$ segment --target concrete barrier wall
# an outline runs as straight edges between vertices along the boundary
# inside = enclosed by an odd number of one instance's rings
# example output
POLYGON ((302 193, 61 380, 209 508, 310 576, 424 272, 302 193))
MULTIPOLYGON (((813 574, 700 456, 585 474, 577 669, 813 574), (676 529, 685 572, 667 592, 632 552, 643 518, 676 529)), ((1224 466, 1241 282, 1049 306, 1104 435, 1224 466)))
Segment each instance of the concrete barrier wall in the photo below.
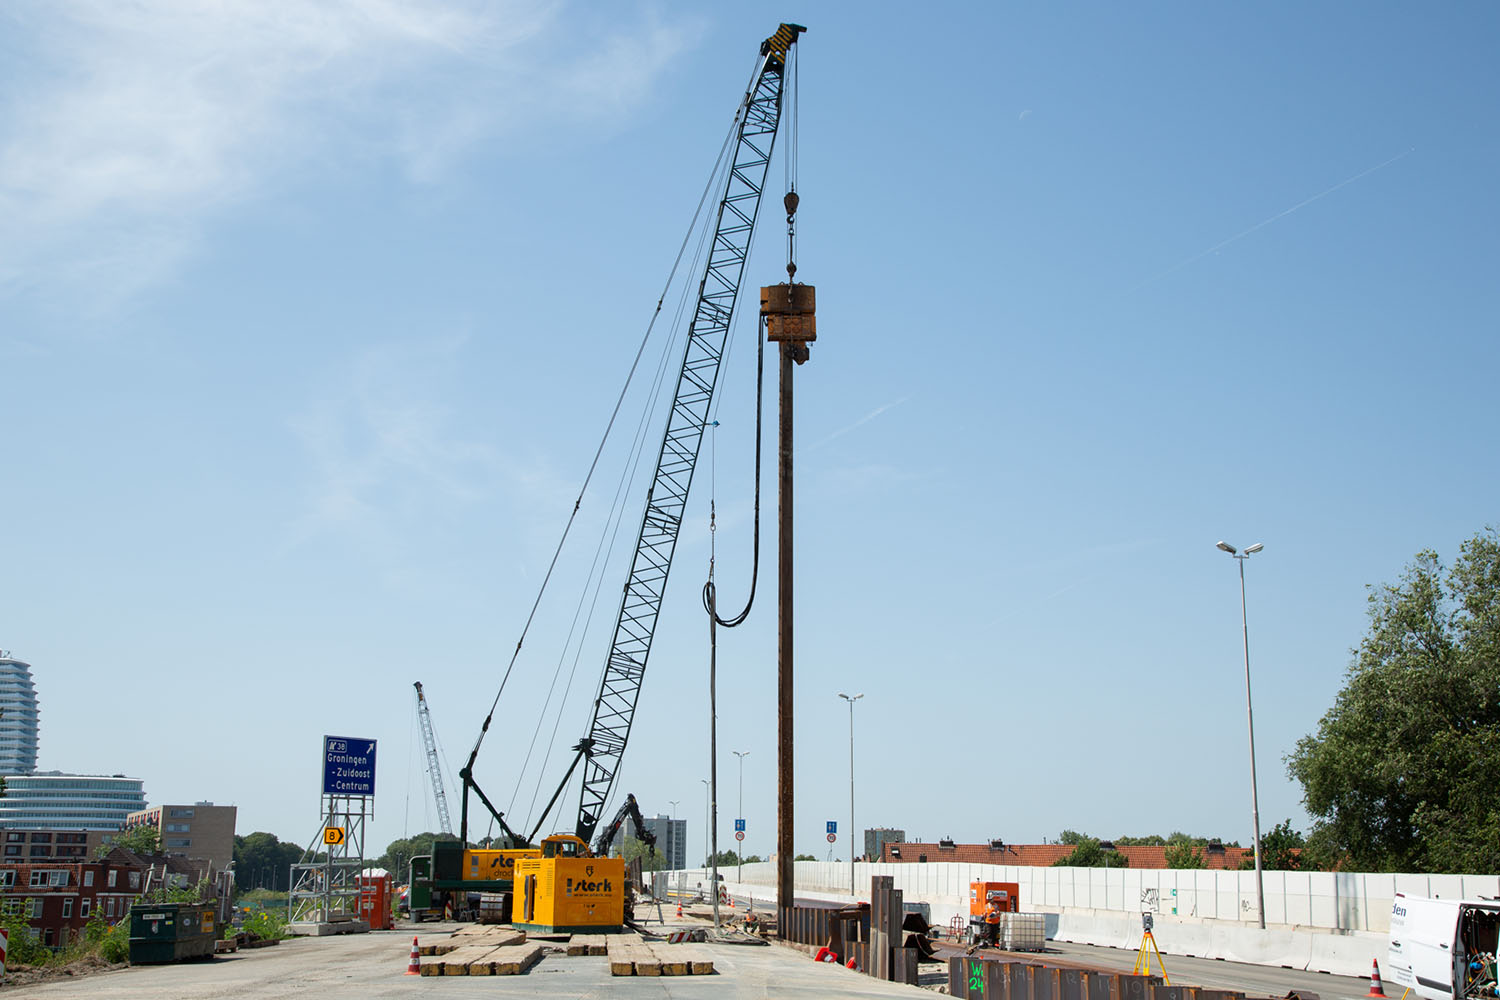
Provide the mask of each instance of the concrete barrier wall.
MULTIPOLYGON (((955 917, 966 922, 970 881, 1006 881, 1019 883, 1022 910, 1046 914, 1048 936, 1052 939, 1135 949, 1141 941, 1141 912, 1155 914, 1155 940, 1163 953, 1211 957, 1350 975, 1368 975, 1371 960, 1384 958, 1391 903, 1396 893, 1445 898, 1500 897, 1500 876, 1282 872, 1263 872, 1267 930, 1257 927, 1255 872, 1243 871, 1053 868, 947 863, 855 863, 853 881, 858 891, 851 895, 849 863, 800 862, 795 865, 796 894, 805 898, 840 901, 867 897, 871 876, 890 875, 907 900, 929 903, 933 924, 946 925, 955 917)), ((758 905, 773 905, 775 872, 771 862, 744 865, 741 882, 734 867, 720 871, 733 892, 756 899, 758 905)), ((709 882, 702 871, 687 874, 689 884, 709 882)))

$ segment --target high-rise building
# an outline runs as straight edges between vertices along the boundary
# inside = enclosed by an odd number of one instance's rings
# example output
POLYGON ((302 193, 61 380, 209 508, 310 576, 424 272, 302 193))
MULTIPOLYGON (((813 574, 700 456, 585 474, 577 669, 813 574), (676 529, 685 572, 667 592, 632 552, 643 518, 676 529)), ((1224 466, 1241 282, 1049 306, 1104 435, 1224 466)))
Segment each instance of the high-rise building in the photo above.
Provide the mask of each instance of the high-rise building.
POLYGON ((904 843, 906 838, 904 830, 889 828, 873 828, 864 830, 864 857, 868 860, 880 860, 884 851, 884 845, 888 843, 904 843))
POLYGON ((663 813, 654 817, 644 818, 646 829, 656 837, 656 849, 663 857, 665 866, 670 869, 681 869, 686 867, 686 819, 673 819, 663 813))
POLYGON ((6 651, 0 649, 0 775, 27 775, 35 770, 38 752, 39 714, 38 703, 29 664, 14 658, 6 651))
POLYGON ((119 831, 130 813, 143 809, 146 804, 142 780, 119 775, 107 776, 65 774, 59 771, 47 771, 24 775, 6 776, 6 794, 0 798, 0 829, 17 830, 119 831))
POLYGON ((162 805, 131 813, 124 822, 127 828, 147 826, 158 831, 163 853, 179 855, 192 859, 212 861, 218 870, 226 869, 232 862, 237 806, 216 806, 211 802, 198 802, 190 805, 162 805))

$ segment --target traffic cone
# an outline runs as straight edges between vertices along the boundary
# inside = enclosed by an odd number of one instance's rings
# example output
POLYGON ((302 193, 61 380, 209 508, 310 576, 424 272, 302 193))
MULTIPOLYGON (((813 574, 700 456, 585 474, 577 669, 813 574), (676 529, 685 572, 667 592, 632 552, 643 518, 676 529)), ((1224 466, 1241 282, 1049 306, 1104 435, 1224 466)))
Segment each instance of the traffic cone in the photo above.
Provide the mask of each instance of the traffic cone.
POLYGON ((676 916, 679 918, 683 917, 683 907, 680 898, 677 905, 676 916))
POLYGON ((732 895, 730 895, 728 901, 728 905, 731 909, 735 908, 735 904, 732 895))
POLYGON ((1372 959, 1372 972, 1370 978, 1370 985, 1369 992, 1364 996, 1372 998, 1385 998, 1386 995, 1383 990, 1382 982, 1378 965, 1378 961, 1372 959))
POLYGON ((407 969, 404 975, 420 975, 420 961, 417 937, 414 936, 407 969))

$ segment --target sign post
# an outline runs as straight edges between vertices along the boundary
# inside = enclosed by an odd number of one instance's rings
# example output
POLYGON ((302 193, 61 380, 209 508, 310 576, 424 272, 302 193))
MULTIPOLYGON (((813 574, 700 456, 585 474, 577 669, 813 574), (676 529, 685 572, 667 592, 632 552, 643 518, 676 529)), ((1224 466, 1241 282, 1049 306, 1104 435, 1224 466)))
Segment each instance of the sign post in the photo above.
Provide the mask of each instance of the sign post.
POLYGON ((364 865, 365 822, 373 818, 373 799, 375 792, 377 741, 372 739, 324 735, 320 764, 323 861, 315 861, 308 855, 292 868, 292 890, 287 901, 291 922, 322 922, 359 917, 360 878, 364 865))

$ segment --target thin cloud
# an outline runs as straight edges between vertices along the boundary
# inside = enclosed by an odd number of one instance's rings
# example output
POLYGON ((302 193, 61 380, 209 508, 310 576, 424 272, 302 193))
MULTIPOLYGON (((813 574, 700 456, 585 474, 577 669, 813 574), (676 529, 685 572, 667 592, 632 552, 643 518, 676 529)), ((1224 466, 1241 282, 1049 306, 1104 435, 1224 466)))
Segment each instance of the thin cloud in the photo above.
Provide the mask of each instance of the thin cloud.
POLYGON ((0 295, 60 290, 118 299, 173 277, 192 254, 210 221, 261 192, 294 169, 384 159, 415 183, 430 182, 479 141, 538 120, 614 118, 646 97, 666 64, 691 40, 691 25, 629 24, 587 34, 563 16, 564 5, 468 0, 223 0, 208 5, 194 0, 36 0, 7 9, 9 69, 0 128, 0 295))
POLYGON ((1307 198, 1208 248, 1187 258, 1134 286, 1130 290, 1135 291, 1167 276, 1205 257, 1215 253, 1273 223, 1336 192, 1342 188, 1399 161, 1414 152, 1415 148, 1410 148, 1401 153, 1351 176, 1312 196, 1307 198))
POLYGON ((851 424, 836 430, 814 444, 811 448, 821 448, 836 439, 855 430, 873 420, 889 410, 908 401, 909 397, 902 397, 896 400, 880 405, 851 424))

